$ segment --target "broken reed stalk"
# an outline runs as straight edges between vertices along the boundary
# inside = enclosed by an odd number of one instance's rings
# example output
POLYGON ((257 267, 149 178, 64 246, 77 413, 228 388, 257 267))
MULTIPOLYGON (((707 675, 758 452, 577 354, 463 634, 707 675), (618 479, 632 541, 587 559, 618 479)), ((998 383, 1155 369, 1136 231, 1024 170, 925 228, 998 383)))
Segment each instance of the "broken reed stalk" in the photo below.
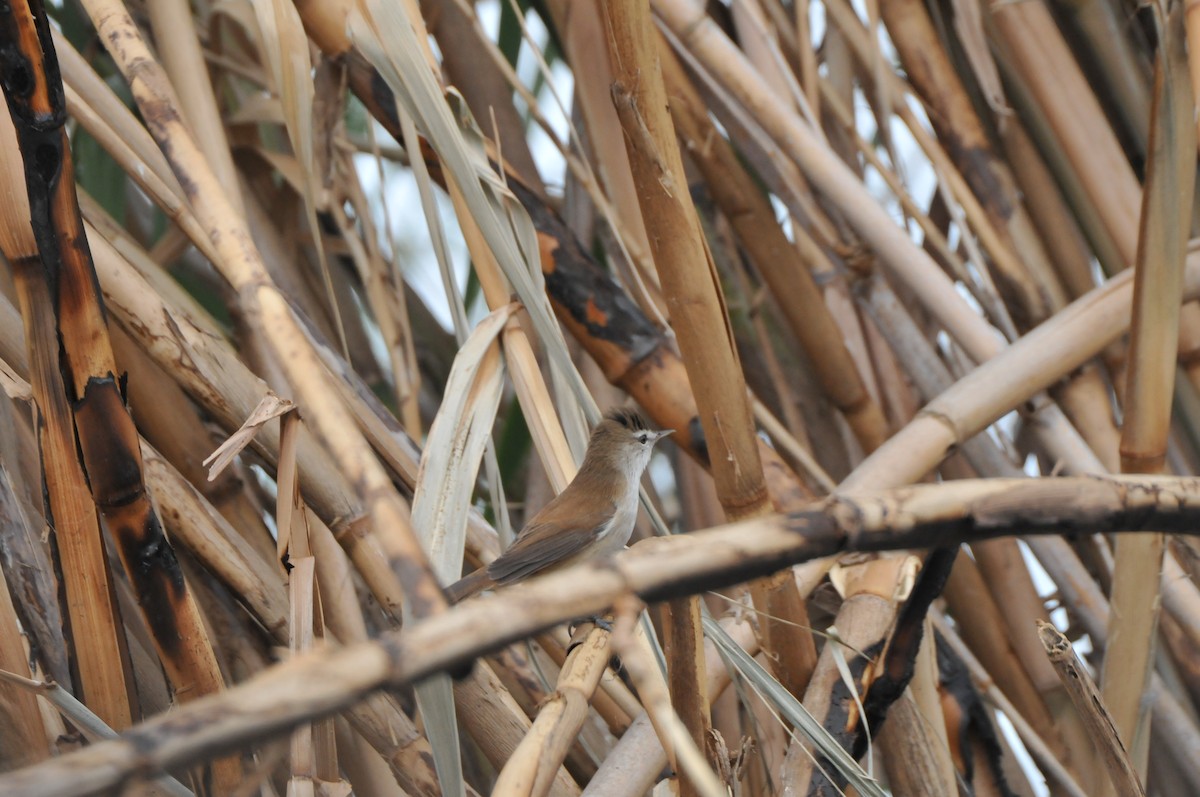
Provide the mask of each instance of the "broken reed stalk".
POLYGON ((642 541, 607 562, 576 566, 461 604, 439 616, 368 642, 342 648, 320 650, 269 669, 241 685, 144 722, 117 739, 0 777, 0 793, 20 794, 35 785, 41 795, 68 794, 117 786, 132 777, 192 763, 351 706, 383 686, 407 683, 458 666, 482 654, 576 617, 595 615, 631 592, 649 602, 739 583, 812 559, 844 552, 940 547, 1019 533, 1023 536, 1151 529, 1188 534, 1200 533, 1200 478, 1107 476, 1036 480, 966 480, 902 488, 890 492, 830 497, 802 512, 750 520, 700 532, 642 541))
POLYGON ((1088 730, 1119 797, 1144 797, 1145 793, 1136 770, 1097 686, 1075 653, 1069 640, 1050 624, 1039 620, 1037 626, 1044 649, 1071 698, 1073 704, 1088 730))
MULTIPOLYGON (((157 650, 179 699, 186 701, 219 691, 224 684, 203 621, 145 489, 137 432, 119 389, 105 315, 76 197, 73 165, 65 131, 66 107, 45 10, 36 2, 12 5, 0 13, 0 48, 8 65, 2 83, 23 158, 32 234, 22 242, 12 241, 15 257, 29 265, 40 260, 42 269, 25 274, 26 287, 44 292, 39 304, 51 307, 63 360, 65 397, 72 403, 69 429, 73 429, 92 498, 115 544, 157 650), (23 72, 10 65, 24 63, 23 72)), ((224 759, 215 764, 216 786, 228 790, 241 780, 241 769, 237 759, 224 759)), ((88 555, 101 557, 91 568, 104 568, 97 527, 88 555)), ((19 216, 4 225, 15 231, 27 228, 19 216)), ((118 655, 104 665, 109 670, 124 659, 118 655)), ((60 349, 47 345, 41 356, 60 349)), ((27 306, 28 318, 34 317, 35 309, 27 306)), ((118 727, 127 719, 117 716, 118 727)), ((115 686, 106 694, 115 697, 115 686)))
POLYGON ((571 650, 562 666, 552 695, 537 708, 537 715, 529 731, 501 769, 493 789, 493 794, 526 794, 537 797, 549 793, 555 775, 567 756, 589 714, 589 703, 609 662, 609 632, 593 626, 571 650))

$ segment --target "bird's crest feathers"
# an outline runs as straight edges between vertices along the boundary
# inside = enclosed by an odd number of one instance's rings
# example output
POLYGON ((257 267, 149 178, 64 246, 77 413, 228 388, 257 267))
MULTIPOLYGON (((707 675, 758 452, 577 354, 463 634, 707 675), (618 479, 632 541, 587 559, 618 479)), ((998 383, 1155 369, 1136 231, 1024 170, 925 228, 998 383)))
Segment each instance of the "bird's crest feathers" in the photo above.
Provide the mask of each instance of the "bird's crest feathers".
POLYGON ((649 431, 649 427, 645 419, 640 413, 635 410, 626 408, 616 408, 606 413, 604 418, 614 421, 627 429, 631 431, 649 431))

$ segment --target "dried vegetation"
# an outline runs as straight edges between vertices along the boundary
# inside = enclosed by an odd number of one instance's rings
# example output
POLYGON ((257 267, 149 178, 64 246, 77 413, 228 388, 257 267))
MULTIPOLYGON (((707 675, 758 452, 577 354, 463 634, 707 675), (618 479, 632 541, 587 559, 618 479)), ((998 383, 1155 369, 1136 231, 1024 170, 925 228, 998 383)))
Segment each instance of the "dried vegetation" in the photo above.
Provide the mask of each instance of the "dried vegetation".
POLYGON ((1190 539, 1200 523, 1200 265, 1190 243, 1194 221, 1199 14, 1182 3, 781 0, 252 0, 69 0, 46 11, 37 0, 0 7, 0 78, 13 123, 0 130, 0 385, 0 795, 68 795, 98 792, 327 795, 827 795, 1200 794, 1200 560, 1190 539), (496 556, 529 514, 570 482, 599 409, 628 401, 676 435, 652 469, 633 551, 450 607, 439 587, 496 556), (613 629, 565 622, 610 609, 613 629))

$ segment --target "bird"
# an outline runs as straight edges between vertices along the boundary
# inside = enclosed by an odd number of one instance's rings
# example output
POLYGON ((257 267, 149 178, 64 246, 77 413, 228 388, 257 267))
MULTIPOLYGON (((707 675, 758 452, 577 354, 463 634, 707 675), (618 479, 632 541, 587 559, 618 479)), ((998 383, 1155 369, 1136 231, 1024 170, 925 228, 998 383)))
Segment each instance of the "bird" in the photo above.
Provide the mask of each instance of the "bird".
POLYGON ((632 533, 637 514, 640 478, 650 459, 655 444, 674 430, 652 431, 638 412, 624 407, 608 411, 592 432, 582 464, 571 483, 527 522, 509 548, 491 563, 478 569, 446 588, 447 599, 454 604, 485 590, 519 581, 536 573, 568 566, 615 553, 626 545, 632 533))

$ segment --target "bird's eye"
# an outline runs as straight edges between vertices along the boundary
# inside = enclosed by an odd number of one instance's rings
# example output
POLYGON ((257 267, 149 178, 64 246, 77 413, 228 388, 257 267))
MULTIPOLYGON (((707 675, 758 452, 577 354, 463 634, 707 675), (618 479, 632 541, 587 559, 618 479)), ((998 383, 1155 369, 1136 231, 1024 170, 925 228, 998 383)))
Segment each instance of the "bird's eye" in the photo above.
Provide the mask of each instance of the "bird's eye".
POLYGON ((638 441, 642 444, 646 443, 648 438, 648 434, 642 433, 637 436, 638 441))

